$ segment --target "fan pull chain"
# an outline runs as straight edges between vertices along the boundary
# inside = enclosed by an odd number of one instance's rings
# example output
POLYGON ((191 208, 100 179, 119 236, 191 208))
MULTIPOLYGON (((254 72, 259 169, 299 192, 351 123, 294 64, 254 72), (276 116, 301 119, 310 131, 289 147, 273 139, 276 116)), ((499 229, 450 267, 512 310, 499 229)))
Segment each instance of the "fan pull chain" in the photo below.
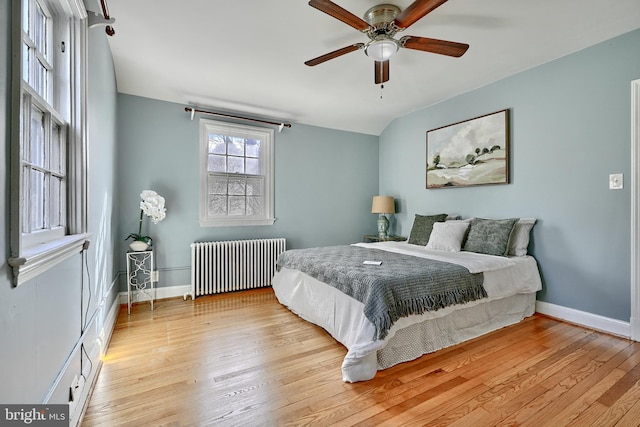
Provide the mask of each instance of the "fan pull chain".
POLYGON ((383 99, 382 91, 384 88, 384 84, 381 84, 380 87, 380 99, 383 99))

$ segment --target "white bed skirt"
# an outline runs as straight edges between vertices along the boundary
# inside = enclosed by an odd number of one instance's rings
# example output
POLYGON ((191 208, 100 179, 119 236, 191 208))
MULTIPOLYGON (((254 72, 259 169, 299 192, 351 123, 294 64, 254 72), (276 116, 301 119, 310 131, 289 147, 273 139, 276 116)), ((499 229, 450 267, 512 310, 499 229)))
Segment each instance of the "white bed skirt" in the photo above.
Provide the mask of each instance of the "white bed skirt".
POLYGON ((348 349, 342 365, 343 381, 348 382, 366 381, 373 378, 377 371, 465 341, 518 322, 535 312, 536 291, 521 293, 500 298, 476 301, 435 311, 400 319, 395 323, 384 340, 373 340, 375 327, 364 315, 363 304, 333 287, 299 271, 283 268, 273 278, 273 288, 279 302, 304 319, 323 328, 348 349))
POLYGON ((397 331, 395 336, 377 354, 378 369, 385 369, 399 363, 415 359, 421 356, 480 336, 503 327, 517 323, 525 318, 534 314, 535 310, 536 293, 520 294, 453 311, 445 316, 428 320, 422 322, 397 331))

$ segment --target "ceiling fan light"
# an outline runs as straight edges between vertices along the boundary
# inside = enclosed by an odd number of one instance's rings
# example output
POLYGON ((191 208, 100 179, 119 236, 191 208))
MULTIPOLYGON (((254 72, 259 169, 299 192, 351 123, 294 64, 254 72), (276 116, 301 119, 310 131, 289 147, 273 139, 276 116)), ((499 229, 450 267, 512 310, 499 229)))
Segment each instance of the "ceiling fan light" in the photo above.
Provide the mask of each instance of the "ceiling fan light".
POLYGON ((373 40, 366 45, 365 51, 366 55, 370 57, 376 61, 385 61, 389 59, 392 55, 398 51, 399 47, 396 41, 392 39, 385 38, 373 40))

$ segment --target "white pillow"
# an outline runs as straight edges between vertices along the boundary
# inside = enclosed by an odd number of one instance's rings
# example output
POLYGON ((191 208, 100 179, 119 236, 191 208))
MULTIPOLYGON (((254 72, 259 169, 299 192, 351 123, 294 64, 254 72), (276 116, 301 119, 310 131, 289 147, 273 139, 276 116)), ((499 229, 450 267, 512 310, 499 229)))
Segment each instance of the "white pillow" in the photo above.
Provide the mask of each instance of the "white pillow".
POLYGON ((531 231, 536 222, 536 218, 520 218, 518 222, 515 225, 511 234, 509 241, 507 254, 511 256, 526 256, 529 243, 531 231))
POLYGON ((452 220, 444 222, 438 222, 434 223, 432 232, 426 247, 427 249, 457 252, 461 250, 462 243, 469 226, 469 222, 458 220, 452 220))

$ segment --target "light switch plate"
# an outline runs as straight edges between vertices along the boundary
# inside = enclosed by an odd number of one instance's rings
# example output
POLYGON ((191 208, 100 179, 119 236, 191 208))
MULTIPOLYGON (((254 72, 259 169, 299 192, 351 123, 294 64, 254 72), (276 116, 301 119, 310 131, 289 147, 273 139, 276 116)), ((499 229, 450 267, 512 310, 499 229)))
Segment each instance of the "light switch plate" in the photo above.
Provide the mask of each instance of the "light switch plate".
POLYGON ((619 173, 617 174, 610 174, 609 177, 609 189, 622 189, 623 187, 623 174, 619 173))

